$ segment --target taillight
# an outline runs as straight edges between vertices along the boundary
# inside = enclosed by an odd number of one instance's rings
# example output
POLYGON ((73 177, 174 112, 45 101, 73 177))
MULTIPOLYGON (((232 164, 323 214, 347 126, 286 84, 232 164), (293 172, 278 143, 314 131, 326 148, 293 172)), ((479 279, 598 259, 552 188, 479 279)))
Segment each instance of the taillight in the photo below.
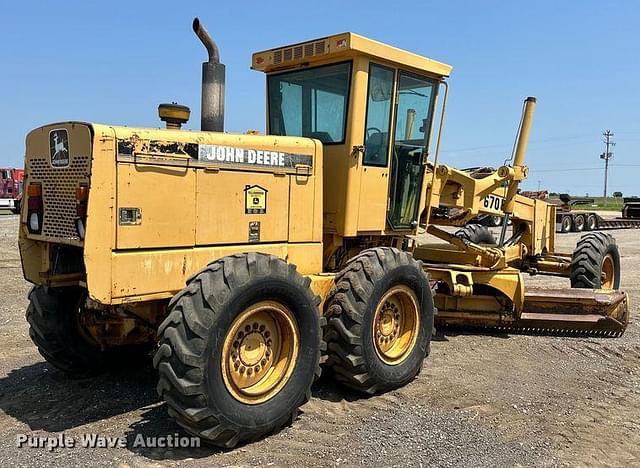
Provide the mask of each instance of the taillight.
POLYGON ((87 207, 89 192, 89 188, 87 184, 79 184, 76 190, 76 198, 77 202, 76 209, 77 218, 75 224, 76 224, 76 228, 79 238, 83 240, 85 236, 85 228, 87 213, 87 207))
POLYGON ((27 193, 28 197, 27 202, 28 211, 27 216, 27 226, 30 233, 39 235, 42 229, 43 213, 42 184, 38 183, 30 183, 27 188, 27 193))

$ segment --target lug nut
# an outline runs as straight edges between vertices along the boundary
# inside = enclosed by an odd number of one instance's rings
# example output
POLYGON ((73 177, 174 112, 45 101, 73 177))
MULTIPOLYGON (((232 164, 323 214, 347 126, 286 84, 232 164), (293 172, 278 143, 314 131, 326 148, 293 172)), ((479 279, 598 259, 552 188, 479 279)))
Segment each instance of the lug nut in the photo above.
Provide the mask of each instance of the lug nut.
POLYGON ((261 332, 263 332, 265 329, 265 325, 260 325, 259 330, 261 332))
POLYGON ((257 322, 254 322, 253 325, 253 329, 258 329, 259 325, 257 322))
POLYGON ((243 366, 241 366, 239 370, 242 375, 245 371, 247 369, 243 366))
POLYGON ((251 330, 251 326, 250 325, 246 325, 245 328, 245 330, 248 334, 251 330))

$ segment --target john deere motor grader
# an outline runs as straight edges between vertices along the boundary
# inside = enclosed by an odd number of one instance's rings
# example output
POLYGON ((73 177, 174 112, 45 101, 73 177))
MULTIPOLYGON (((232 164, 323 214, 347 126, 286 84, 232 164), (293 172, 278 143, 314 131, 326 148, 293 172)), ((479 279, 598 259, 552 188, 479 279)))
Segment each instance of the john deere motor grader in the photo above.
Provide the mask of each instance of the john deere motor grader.
POLYGON ((31 336, 44 358, 69 374, 85 375, 155 348, 154 364, 159 374, 158 390, 174 419, 188 431, 214 444, 230 447, 272 432, 293 420, 320 371, 321 354, 331 375, 352 389, 371 394, 401 386, 414 379, 428 353, 434 326, 450 324, 617 335, 624 331, 628 315, 626 294, 619 291, 620 261, 614 238, 602 233, 585 234, 573 255, 554 252, 555 207, 517 195, 518 184, 528 175, 524 159, 536 99, 526 98, 513 161, 493 172, 475 175, 438 163, 438 151, 445 113, 450 66, 348 32, 253 54, 252 67, 267 76, 267 135, 223 133, 224 69, 215 44, 196 18, 194 28, 210 54, 203 66, 202 131, 183 131, 190 109, 172 103, 158 108, 167 129, 134 128, 78 122, 57 123, 34 129, 26 138, 26 201, 22 208, 19 240, 25 278, 34 284, 27 313, 31 336), (499 240, 479 228, 452 229, 481 214, 501 215, 512 220, 510 233, 505 222, 499 240), (570 277, 573 290, 524 290, 523 273, 570 277))

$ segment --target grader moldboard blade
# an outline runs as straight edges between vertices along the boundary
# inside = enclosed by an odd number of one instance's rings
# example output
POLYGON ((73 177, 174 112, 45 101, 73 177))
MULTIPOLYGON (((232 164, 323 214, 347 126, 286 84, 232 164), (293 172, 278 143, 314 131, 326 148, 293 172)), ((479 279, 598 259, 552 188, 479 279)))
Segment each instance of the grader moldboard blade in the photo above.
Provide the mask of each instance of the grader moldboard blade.
POLYGON ((526 291, 523 309, 519 317, 504 315, 497 316, 492 314, 444 312, 436 316, 436 326, 469 327, 491 329, 511 333, 552 335, 561 336, 595 336, 618 337, 624 333, 629 319, 629 310, 627 293, 616 290, 563 289, 537 289, 533 288, 526 291))
POLYGON ((526 291, 523 310, 518 319, 513 323, 512 327, 522 332, 607 336, 616 337, 623 334, 628 323, 629 315, 628 299, 626 293, 618 290, 593 290, 572 288, 574 289, 530 289, 526 291))

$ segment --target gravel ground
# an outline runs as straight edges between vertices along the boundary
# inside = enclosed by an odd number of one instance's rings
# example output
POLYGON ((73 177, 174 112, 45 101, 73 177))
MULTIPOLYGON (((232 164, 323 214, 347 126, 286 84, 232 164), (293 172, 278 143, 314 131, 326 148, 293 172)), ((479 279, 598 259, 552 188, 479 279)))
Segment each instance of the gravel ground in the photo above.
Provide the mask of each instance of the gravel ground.
MULTIPOLYGON (((0 398, 0 466, 105 466, 223 465, 227 466, 276 465, 479 466, 640 465, 640 329, 635 319, 621 339, 575 338, 453 332, 439 334, 417 380, 399 390, 371 398, 361 398, 322 378, 314 387, 314 396, 293 425, 262 441, 232 450, 135 447, 136 437, 184 435, 166 415, 166 409, 155 394, 155 376, 152 369, 125 369, 90 380, 70 380, 44 362, 30 341, 24 317, 29 286, 22 278, 17 247, 17 216, 0 214, 0 398), (20 433, 32 437, 66 437, 80 442, 84 433, 126 439, 125 448, 17 448, 16 441, 20 433)), ((631 230, 614 232, 622 251, 622 287, 630 294, 634 318, 640 302, 640 280, 635 273, 640 257, 640 232, 631 230)), ((558 237, 558 249, 571 252, 579 236, 569 234, 558 237)), ((568 285, 568 281, 538 277, 528 283, 554 287, 568 285)))

